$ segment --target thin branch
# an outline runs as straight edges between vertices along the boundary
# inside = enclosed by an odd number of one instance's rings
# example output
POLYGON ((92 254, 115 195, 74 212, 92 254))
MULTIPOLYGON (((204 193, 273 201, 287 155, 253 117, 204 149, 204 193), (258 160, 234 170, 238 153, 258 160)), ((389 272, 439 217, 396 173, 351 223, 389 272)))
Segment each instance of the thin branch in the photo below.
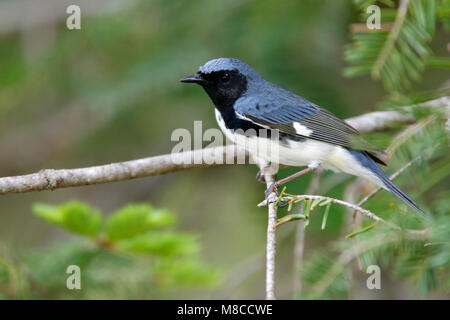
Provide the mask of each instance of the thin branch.
POLYGON ((447 112, 450 112, 450 96, 443 96, 443 97, 409 106, 398 107, 400 111, 377 111, 346 119, 346 122, 355 128, 361 133, 365 133, 385 130, 391 128, 400 123, 412 123, 416 120, 410 112, 416 107, 437 108, 444 107, 447 112))
MULTIPOLYGON (((231 145, 223 147, 217 147, 158 156, 123 162, 77 169, 47 169, 31 174, 19 176, 0 178, 0 194, 19 193, 44 190, 53 190, 59 188, 75 187, 119 181, 164 174, 187 169, 221 165, 229 161, 208 162, 204 159, 241 159, 246 156, 246 152, 241 148, 231 145), (202 159, 194 163, 193 159, 202 159)), ((413 116, 394 111, 379 111, 348 119, 347 122, 362 133, 388 128, 398 123, 409 123, 414 121, 413 116)), ((420 106, 431 107, 450 106, 450 97, 443 97, 420 104, 420 106)), ((407 112, 412 106, 404 108, 407 112)))
POLYGON ((59 170, 47 169, 28 175, 0 178, 0 194, 21 193, 32 191, 49 190, 53 190, 59 188, 63 188, 98 184, 133 179, 143 177, 158 175, 189 169, 216 166, 225 163, 225 159, 231 155, 231 159, 246 159, 247 157, 245 150, 234 145, 229 145, 224 147, 217 147, 164 155, 104 165, 74 169, 61 169, 59 170), (211 163, 204 159, 222 159, 222 161, 211 163), (197 159, 201 159, 201 161, 193 161, 197 159))
POLYGON ((350 28, 349 28, 351 33, 362 33, 381 32, 388 32, 392 30, 392 28, 393 24, 389 23, 384 24, 380 24, 380 28, 374 29, 369 29, 366 23, 352 23, 354 24, 350 24, 350 28))
MULTIPOLYGON (((272 192, 267 198, 268 202, 268 224, 267 229, 266 252, 266 300, 272 300, 276 299, 275 292, 275 278, 276 244, 276 238, 275 225, 277 221, 277 204, 276 206, 277 197, 276 193, 272 192)), ((264 175, 266 183, 268 189, 275 181, 276 175, 268 173, 264 175)))
MULTIPOLYGON (((351 209, 356 211, 373 220, 382 222, 386 224, 386 221, 370 211, 348 202, 341 200, 333 198, 323 196, 315 195, 299 195, 295 196, 286 196, 281 198, 281 203, 286 201, 290 202, 294 202, 298 200, 318 200, 325 201, 340 205, 351 209)), ((259 207, 266 206, 268 201, 265 200, 258 204, 259 207)), ((283 220, 277 223, 275 227, 280 225, 291 220, 291 219, 287 220, 283 220)))

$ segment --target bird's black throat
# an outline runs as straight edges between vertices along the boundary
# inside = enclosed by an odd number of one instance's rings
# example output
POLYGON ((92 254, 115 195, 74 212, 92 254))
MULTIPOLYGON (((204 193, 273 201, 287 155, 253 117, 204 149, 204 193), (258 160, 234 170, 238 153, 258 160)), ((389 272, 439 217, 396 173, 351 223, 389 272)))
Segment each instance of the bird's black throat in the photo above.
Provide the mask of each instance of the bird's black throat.
POLYGON ((225 70, 221 71, 205 74, 201 74, 201 76, 205 81, 200 84, 207 93, 217 109, 220 113, 227 128, 234 131, 239 129, 245 131, 252 129, 256 130, 258 132, 262 127, 252 122, 237 117, 233 107, 234 103, 247 91, 247 81, 246 77, 236 70, 225 70), (228 83, 222 83, 221 78, 226 73, 230 74, 230 79, 228 83))
POLYGON ((223 111, 232 107, 237 99, 239 99, 247 90, 247 81, 246 77, 236 70, 225 70, 204 74, 200 74, 204 82, 200 83, 211 99, 218 110, 223 111), (230 77, 228 82, 224 83, 221 80, 224 75, 229 73, 230 77))

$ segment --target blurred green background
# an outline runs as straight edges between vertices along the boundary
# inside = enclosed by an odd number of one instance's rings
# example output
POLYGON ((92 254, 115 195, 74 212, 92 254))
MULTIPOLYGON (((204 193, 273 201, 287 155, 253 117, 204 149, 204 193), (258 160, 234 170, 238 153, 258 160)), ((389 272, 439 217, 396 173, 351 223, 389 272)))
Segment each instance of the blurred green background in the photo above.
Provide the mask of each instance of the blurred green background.
MULTIPOLYGON (((284 2, 239 0, 227 1, 103 1, 0 0, 0 177, 34 172, 44 168, 71 168, 109 163, 169 153, 175 144, 169 140, 175 128, 193 129, 193 120, 202 120, 204 129, 217 127, 210 100, 200 88, 179 84, 178 79, 195 72, 205 61, 218 57, 236 57, 250 64, 268 80, 293 91, 344 118, 374 110, 387 93, 380 84, 367 77, 349 79, 342 76, 344 47, 350 42, 349 25, 357 20, 359 14, 351 1, 309 0, 284 2), (81 30, 68 30, 65 24, 67 4, 78 4, 82 10, 81 30)), ((264 186, 255 180, 256 166, 244 165, 234 166, 228 165, 102 185, 5 196, 0 196, 0 243, 15 255, 42 250, 73 240, 73 236, 50 225, 31 213, 34 202, 58 204, 72 200, 80 200, 98 208, 107 214, 131 202, 145 202, 171 211, 178 216, 177 230, 197 234, 202 248, 200 254, 203 261, 219 270, 222 279, 211 286, 170 286, 158 289, 150 284, 138 293, 90 291, 89 283, 82 284, 87 298, 264 298, 264 258, 267 211, 256 207, 263 197, 264 186)), ((277 267, 278 296, 283 299, 292 297, 292 253, 295 224, 279 228, 277 267)), ((306 233, 306 257, 340 235, 344 223, 343 210, 336 208, 330 217, 326 231, 320 231, 320 217, 314 218, 306 233)), ((406 284, 391 280, 387 272, 382 291, 369 291, 364 288, 365 278, 363 273, 353 298, 416 298, 420 296, 406 284)), ((448 71, 426 70, 422 83, 414 85, 414 90, 425 91, 437 88, 448 80, 448 71)), ((331 187, 327 195, 342 196, 347 182, 355 178, 325 174, 331 187)), ((438 55, 447 55, 448 34, 439 25, 431 48, 438 55)), ((311 176, 289 183, 289 192, 299 194, 305 191, 311 176)), ((53 298, 77 297, 62 286, 61 293, 53 294, 53 298)), ((140 272, 136 266, 121 271, 130 274, 140 272)), ((126 277, 120 271, 115 277, 126 277)))

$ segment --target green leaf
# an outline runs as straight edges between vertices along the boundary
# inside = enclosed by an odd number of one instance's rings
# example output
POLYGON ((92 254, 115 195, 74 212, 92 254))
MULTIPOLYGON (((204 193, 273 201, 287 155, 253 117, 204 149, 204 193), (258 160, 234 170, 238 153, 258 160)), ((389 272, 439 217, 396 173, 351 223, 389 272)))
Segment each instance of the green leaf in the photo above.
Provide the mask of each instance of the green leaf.
POLYGON ((285 193, 287 187, 285 186, 284 186, 281 192, 274 205, 274 206, 278 206, 278 205, 282 198, 285 193))
POLYGON ((450 58, 448 57, 438 57, 432 56, 434 57, 429 57, 427 61, 427 65, 434 68, 449 69, 450 69, 450 58))
POLYGON ((289 202, 287 210, 289 213, 291 211, 293 206, 293 202, 289 202))
POLYGON ((292 214, 286 215, 282 217, 277 219, 277 222, 285 221, 285 220, 289 221, 296 220, 304 220, 308 218, 303 214, 295 213, 296 214, 292 214))
POLYGON ((311 211, 313 211, 319 203, 323 201, 325 199, 321 198, 318 198, 320 199, 315 199, 311 205, 311 211))
POLYGON ((147 231, 152 228, 163 227, 173 225, 175 222, 175 216, 170 212, 168 210, 162 209, 157 210, 146 204, 130 204, 118 210, 110 217, 108 219, 106 223, 106 232, 110 240, 119 240, 133 237, 147 231))
POLYGON ((321 224, 321 230, 324 230, 326 226, 326 223, 328 218, 329 211, 331 206, 331 199, 329 199, 327 200, 328 202, 327 202, 327 205, 325 210, 325 212, 323 217, 322 224, 321 224), (330 200, 329 202, 328 200, 330 200))
POLYGON ((165 232, 153 231, 130 238, 118 241, 117 246, 120 250, 137 253, 141 253, 165 256, 186 255, 190 255, 199 251, 199 245, 196 236, 174 233, 169 231, 165 232))
POLYGON ((323 206, 327 205, 331 203, 333 199, 331 198, 329 198, 319 204, 319 206, 323 206))
POLYGON ((309 200, 305 200, 304 204, 305 204, 304 210, 305 214, 305 227, 309 225, 310 214, 311 208, 312 199, 307 199, 309 200))
POLYGON ((372 224, 361 229, 346 235, 345 237, 346 239, 359 235, 368 231, 374 228, 378 223, 378 221, 376 221, 376 222, 372 224))
POLYGON ((76 201, 72 201, 62 205, 56 206, 49 205, 38 203, 33 206, 33 210, 36 215, 47 221, 60 226, 70 231, 84 235, 91 236, 97 236, 101 227, 101 215, 98 210, 84 203, 76 201))
POLYGON ((41 203, 37 203, 33 205, 32 209, 35 214, 36 215, 41 218, 49 222, 56 224, 62 225, 63 223, 63 214, 61 210, 56 210, 58 209, 54 206, 41 203))

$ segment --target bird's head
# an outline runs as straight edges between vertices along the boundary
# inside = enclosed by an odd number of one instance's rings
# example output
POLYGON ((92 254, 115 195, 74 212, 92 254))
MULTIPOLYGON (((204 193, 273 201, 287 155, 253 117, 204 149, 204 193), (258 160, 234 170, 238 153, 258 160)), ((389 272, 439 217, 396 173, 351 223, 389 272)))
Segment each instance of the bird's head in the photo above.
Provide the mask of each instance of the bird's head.
POLYGON ((261 76, 255 70, 245 63, 237 59, 231 58, 217 58, 209 61, 199 68, 199 71, 193 75, 179 80, 184 83, 196 83, 202 86, 208 94, 217 108, 223 109, 233 105, 235 101, 248 91, 252 87, 256 86, 259 81, 263 81, 261 76))

